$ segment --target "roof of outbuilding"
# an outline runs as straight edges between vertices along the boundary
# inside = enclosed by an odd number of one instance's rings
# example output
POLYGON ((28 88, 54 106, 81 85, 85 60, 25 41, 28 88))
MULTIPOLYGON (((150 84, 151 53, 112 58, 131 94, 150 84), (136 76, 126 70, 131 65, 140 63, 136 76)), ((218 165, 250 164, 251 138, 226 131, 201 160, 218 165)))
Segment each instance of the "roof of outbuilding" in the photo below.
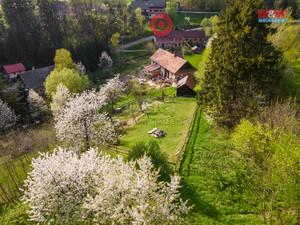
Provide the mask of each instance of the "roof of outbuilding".
POLYGON ((179 39, 192 38, 205 38, 205 34, 203 30, 175 30, 166 36, 158 36, 156 37, 156 41, 161 42, 167 42, 172 41, 175 37, 175 39, 179 39))
POLYGON ((178 81, 177 86, 177 88, 179 88, 185 85, 191 89, 192 91, 195 88, 196 84, 196 83, 195 79, 191 76, 185 76, 185 77, 178 81))
POLYGON ((151 60, 158 64, 169 71, 174 74, 182 68, 182 67, 188 62, 182 58, 175 55, 167 51, 160 48, 151 56, 151 60))
POLYGON ((28 89, 32 89, 36 91, 40 91, 41 88, 44 88, 44 83, 47 77, 51 72, 54 68, 54 66, 47 66, 49 67, 45 67, 28 71, 24 73, 19 75, 20 79, 22 80, 25 85, 26 88, 28 89))
POLYGON ((9 74, 22 72, 26 71, 26 70, 25 66, 21 63, 16 63, 18 64, 4 65, 3 68, 6 74, 9 74))

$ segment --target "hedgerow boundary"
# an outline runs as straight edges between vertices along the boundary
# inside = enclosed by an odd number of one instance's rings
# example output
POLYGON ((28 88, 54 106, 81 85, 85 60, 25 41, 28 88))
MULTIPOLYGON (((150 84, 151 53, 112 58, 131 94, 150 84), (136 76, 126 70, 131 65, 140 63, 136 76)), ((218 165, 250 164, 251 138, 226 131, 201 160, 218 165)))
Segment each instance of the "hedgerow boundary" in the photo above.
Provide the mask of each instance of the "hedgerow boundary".
POLYGON ((180 175, 185 176, 189 176, 190 168, 193 158, 193 153, 195 144, 197 137, 197 135, 199 135, 200 128, 202 120, 202 116, 203 112, 202 108, 198 107, 196 110, 192 126, 190 130, 190 134, 187 141, 183 151, 183 154, 179 165, 179 169, 178 170, 180 175))

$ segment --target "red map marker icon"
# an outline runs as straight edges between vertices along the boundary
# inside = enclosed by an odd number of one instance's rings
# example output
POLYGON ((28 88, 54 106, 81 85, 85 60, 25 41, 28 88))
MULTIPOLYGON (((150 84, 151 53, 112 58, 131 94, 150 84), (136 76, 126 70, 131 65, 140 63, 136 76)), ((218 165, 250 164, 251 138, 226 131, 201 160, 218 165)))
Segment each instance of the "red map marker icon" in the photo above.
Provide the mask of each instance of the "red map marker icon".
POLYGON ((173 22, 171 18, 168 14, 164 13, 158 13, 160 14, 155 14, 152 18, 150 22, 150 25, 151 29, 155 36, 161 36, 159 37, 166 36, 173 31, 173 22))

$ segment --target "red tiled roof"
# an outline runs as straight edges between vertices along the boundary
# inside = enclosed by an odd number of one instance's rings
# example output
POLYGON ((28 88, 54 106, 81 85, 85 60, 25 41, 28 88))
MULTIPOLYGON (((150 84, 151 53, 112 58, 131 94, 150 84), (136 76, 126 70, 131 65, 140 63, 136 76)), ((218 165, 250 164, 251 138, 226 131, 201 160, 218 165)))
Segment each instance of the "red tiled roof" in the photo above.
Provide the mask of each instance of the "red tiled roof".
POLYGON ((167 51, 160 48, 151 56, 151 60, 153 61, 162 67, 174 74, 184 66, 187 62, 187 61, 182 58, 175 55, 167 51))
POLYGON ((158 42, 165 42, 172 41, 175 37, 175 39, 190 38, 205 38, 205 34, 203 30, 175 30, 166 36, 158 37, 157 36, 156 39, 158 42))
POLYGON ((21 63, 17 63, 19 64, 4 65, 3 67, 6 74, 11 74, 18 73, 26 71, 26 70, 25 66, 21 63))

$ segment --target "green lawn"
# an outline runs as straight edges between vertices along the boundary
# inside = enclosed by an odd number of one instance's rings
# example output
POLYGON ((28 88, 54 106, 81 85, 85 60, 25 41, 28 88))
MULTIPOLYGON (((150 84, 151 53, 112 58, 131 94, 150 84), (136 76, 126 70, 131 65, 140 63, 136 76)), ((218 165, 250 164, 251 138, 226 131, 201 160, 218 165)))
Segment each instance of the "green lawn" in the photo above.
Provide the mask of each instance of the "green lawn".
POLYGON ((202 54, 187 54, 183 57, 196 69, 200 68, 199 67, 199 64, 202 59, 202 54))
POLYGON ((167 133, 166 137, 160 139, 156 139, 159 143, 162 150, 168 154, 169 160, 175 162, 176 160, 176 153, 182 145, 192 117, 196 104, 195 99, 191 98, 180 98, 170 97, 166 99, 165 103, 157 104, 151 107, 150 108, 148 114, 142 116, 136 125, 126 130, 126 133, 121 138, 120 146, 130 149, 136 142, 142 141, 146 141, 154 139, 147 132, 151 130, 156 127, 161 129, 167 133))
MULTIPOLYGON (((115 60, 114 64, 111 68, 101 69, 98 70, 90 73, 88 73, 89 78, 93 85, 97 86, 105 83, 107 79, 111 78, 112 76, 116 74, 127 75, 137 75, 140 69, 141 69, 146 65, 150 63, 149 58, 151 54, 151 52, 143 51, 144 52, 138 51, 134 52, 125 52, 117 53, 117 55, 114 60, 115 60)), ((144 49, 145 46, 146 45, 142 44, 131 49, 132 50, 137 50, 144 49)))
MULTIPOLYGON (((194 206, 192 212, 187 216, 186 220, 187 224, 200 225, 263 225, 262 219, 258 216, 256 207, 249 202, 246 194, 240 194, 244 191, 231 189, 231 186, 237 178, 235 174, 236 163, 232 154, 229 136, 226 131, 211 126, 206 122, 201 109, 198 109, 188 142, 186 146, 185 152, 180 171, 183 181, 182 196, 190 201, 194 206)), ((242 190, 242 184, 239 184, 242 190)))
POLYGON ((298 103, 300 100, 300 59, 298 59, 298 61, 293 63, 291 66, 292 68, 292 73, 286 74, 282 79, 280 82, 279 87, 279 94, 284 97, 294 97, 296 96, 298 103))
POLYGON ((209 18, 215 15, 218 15, 215 13, 198 13, 200 14, 196 13, 180 13, 178 12, 173 20, 174 26, 177 28, 189 28, 200 27, 200 25, 201 21, 205 18, 209 18), (190 24, 186 24, 185 21, 184 17, 189 17, 190 19, 190 24))

